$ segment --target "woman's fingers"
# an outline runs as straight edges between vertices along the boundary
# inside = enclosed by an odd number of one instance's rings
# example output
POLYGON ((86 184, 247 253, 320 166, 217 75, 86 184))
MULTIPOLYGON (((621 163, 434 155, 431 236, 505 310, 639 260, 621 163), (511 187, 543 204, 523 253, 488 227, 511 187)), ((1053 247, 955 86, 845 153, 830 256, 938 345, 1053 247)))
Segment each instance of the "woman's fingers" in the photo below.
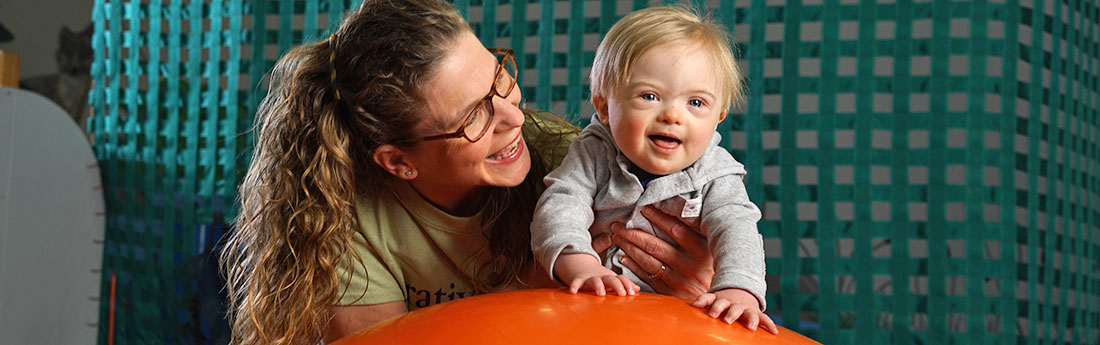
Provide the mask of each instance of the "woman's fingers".
POLYGON ((640 211, 656 228, 660 229, 670 236, 680 247, 686 247, 688 251, 703 253, 707 253, 705 235, 700 232, 703 230, 698 230, 689 226, 676 217, 672 215, 667 214, 652 206, 647 206, 640 211))
POLYGON ((611 241, 622 249, 635 265, 631 268, 624 259, 624 264, 650 284, 657 292, 691 301, 705 292, 709 287, 714 274, 713 260, 707 248, 706 239, 696 230, 684 223, 679 218, 664 213, 654 207, 647 207, 642 210, 643 214, 656 228, 669 234, 677 243, 671 244, 650 233, 635 229, 627 229, 621 224, 613 224, 611 241), (657 280, 647 278, 657 273, 663 265, 666 269, 657 280))
POLYGON ((613 244, 612 239, 612 233, 605 233, 595 236, 592 240, 592 246, 594 250, 598 253, 602 253, 606 251, 613 244))
POLYGON ((636 264, 630 257, 626 256, 618 262, 636 274, 652 288, 657 291, 673 297, 691 301, 697 297, 699 293, 684 293, 680 290, 671 288, 674 286, 687 286, 683 277, 670 268, 665 269, 662 275, 656 279, 649 279, 650 273, 636 264))
MULTIPOLYGON (((678 272, 687 279, 688 285, 684 286, 673 286, 679 290, 693 292, 689 300, 708 289, 714 274, 713 265, 713 259, 707 248, 706 238, 676 217, 664 213, 657 209, 650 206, 642 209, 642 213, 648 218, 655 227, 667 233, 678 243, 678 247, 673 246, 653 235, 639 230, 627 230, 618 232, 614 239, 617 244, 626 240, 630 242, 650 256, 656 261, 662 262, 674 271, 678 272)), ((639 260, 642 265, 646 265, 642 258, 633 253, 628 253, 631 257, 639 260)), ((617 230, 613 225, 612 230, 617 230)))
MULTIPOLYGON (((646 251, 657 259, 670 264, 675 268, 682 271, 695 267, 705 266, 709 268, 712 264, 712 259, 707 247, 706 238, 701 234, 675 216, 669 215, 651 206, 642 209, 643 215, 658 229, 667 233, 676 243, 676 247, 670 246, 671 250, 647 250, 646 251)), ((657 246, 656 242, 665 242, 650 234, 637 231, 650 236, 646 237, 635 234, 629 238, 645 250, 650 248, 645 246, 657 246)), ((713 272, 707 278, 708 282, 713 272)))
POLYGON ((673 260, 671 259, 676 256, 676 248, 653 235, 640 230, 633 230, 625 229, 623 225, 617 223, 612 225, 612 231, 616 234, 612 239, 617 246, 618 246, 644 270, 640 271, 633 271, 642 276, 643 272, 650 274, 657 272, 664 263, 663 259, 673 260))

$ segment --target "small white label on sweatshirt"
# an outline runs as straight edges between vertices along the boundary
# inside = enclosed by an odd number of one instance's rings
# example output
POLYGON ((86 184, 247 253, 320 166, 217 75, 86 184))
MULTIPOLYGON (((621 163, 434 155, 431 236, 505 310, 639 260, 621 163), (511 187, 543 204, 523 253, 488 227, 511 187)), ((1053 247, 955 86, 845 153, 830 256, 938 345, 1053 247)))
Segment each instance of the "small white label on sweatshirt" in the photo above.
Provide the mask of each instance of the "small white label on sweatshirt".
POLYGON ((681 218, 688 218, 699 217, 701 210, 701 205, 702 201, 701 198, 695 198, 686 200, 681 214, 681 218))

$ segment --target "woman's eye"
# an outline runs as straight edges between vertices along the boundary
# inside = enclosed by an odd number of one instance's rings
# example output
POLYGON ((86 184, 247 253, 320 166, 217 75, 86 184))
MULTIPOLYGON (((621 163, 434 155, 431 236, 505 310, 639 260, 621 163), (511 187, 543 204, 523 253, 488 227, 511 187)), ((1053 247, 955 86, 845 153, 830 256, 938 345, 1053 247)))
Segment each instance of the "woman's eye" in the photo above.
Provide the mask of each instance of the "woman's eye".
POLYGON ((507 72, 502 72, 498 77, 495 84, 495 87, 498 93, 503 94, 507 92, 506 88, 511 84, 511 77, 507 72))
POLYGON ((487 106, 485 101, 480 102, 469 115, 464 124, 467 126, 478 123, 485 114, 484 113, 488 111, 487 106))
POLYGON ((643 100, 649 101, 653 101, 657 100, 657 98, 655 94, 651 93, 645 93, 640 96, 643 100))
POLYGON ((693 107, 701 107, 705 105, 706 104, 702 101, 698 99, 693 99, 688 101, 689 105, 693 107))
POLYGON ((479 105, 471 114, 471 115, 468 120, 467 123, 474 123, 478 122, 478 121, 482 115, 484 106, 479 105))

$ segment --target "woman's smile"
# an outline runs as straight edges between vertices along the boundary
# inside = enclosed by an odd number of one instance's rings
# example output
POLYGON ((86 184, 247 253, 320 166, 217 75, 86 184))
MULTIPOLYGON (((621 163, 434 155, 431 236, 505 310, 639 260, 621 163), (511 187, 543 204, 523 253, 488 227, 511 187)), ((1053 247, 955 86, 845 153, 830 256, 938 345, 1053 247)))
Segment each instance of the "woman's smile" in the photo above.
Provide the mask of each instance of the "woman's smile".
POLYGON ((501 150, 487 157, 487 160, 492 164, 505 164, 512 163, 520 157, 525 145, 523 145, 522 135, 518 134, 511 143, 501 150))

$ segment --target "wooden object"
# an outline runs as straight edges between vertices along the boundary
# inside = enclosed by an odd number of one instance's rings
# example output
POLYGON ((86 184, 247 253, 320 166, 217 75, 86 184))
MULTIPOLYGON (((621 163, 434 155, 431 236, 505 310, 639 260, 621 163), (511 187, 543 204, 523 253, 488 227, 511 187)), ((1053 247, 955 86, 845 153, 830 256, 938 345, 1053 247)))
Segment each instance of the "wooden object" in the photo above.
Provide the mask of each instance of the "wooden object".
POLYGON ((12 52, 0 50, 0 87, 5 87, 18 88, 20 67, 20 56, 17 54, 12 52))

